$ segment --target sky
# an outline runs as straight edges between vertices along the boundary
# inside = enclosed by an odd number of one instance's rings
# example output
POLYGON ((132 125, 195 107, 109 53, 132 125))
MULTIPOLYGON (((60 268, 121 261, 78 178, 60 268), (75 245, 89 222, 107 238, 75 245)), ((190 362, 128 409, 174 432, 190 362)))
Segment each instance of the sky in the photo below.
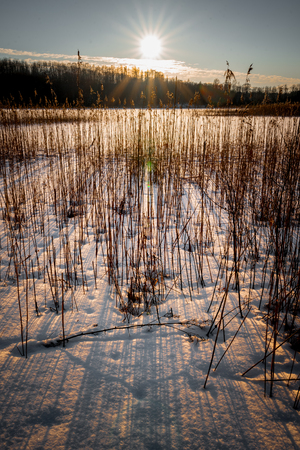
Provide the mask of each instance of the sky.
POLYGON ((286 84, 290 86, 300 83, 300 28, 299 24, 300 8, 300 0, 225 0, 154 0, 150 1, 140 0, 87 0, 83 1, 73 0, 1 0, 0 29, 0 58, 24 59, 30 61, 39 60, 76 61, 78 49, 84 62, 95 64, 138 66, 143 69, 150 68, 162 71, 169 76, 184 80, 189 79, 196 82, 212 82, 217 78, 223 83, 227 60, 240 84, 244 84, 248 67, 253 63, 253 70, 250 80, 252 86, 277 86, 286 84), (161 44, 161 53, 153 60, 147 60, 141 51, 141 40, 150 34, 157 37, 161 44))

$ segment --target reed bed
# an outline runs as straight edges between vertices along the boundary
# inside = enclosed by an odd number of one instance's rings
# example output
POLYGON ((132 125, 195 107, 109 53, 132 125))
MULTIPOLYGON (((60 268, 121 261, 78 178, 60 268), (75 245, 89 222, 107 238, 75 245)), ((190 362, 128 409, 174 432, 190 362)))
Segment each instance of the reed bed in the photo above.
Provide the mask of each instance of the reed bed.
MULTIPOLYGON (((237 340, 239 327, 245 320, 253 301, 258 299, 265 318, 265 392, 272 396, 275 374, 276 352, 281 339, 289 340, 296 354, 300 347, 299 321, 300 303, 300 206, 299 201, 300 123, 298 118, 217 116, 194 110, 63 110, 59 109, 27 110, 1 110, 0 145, 1 218, 0 273, 2 285, 9 283, 16 285, 16 306, 19 310, 21 353, 27 357, 28 331, 33 315, 38 315, 42 300, 54 314, 60 314, 65 345, 65 316, 77 309, 76 292, 88 292, 91 272, 96 293, 100 278, 106 278, 114 293, 115 307, 121 311, 127 323, 142 315, 152 314, 161 325, 160 306, 172 291, 192 302, 208 282, 214 286, 208 310, 212 317, 206 337, 215 339, 215 346, 222 333, 224 341, 227 323, 237 320, 237 340), (272 363, 266 365, 269 354, 272 363)), ((204 388, 215 357, 213 353, 204 388)), ((298 393, 293 406, 298 407, 298 393)))

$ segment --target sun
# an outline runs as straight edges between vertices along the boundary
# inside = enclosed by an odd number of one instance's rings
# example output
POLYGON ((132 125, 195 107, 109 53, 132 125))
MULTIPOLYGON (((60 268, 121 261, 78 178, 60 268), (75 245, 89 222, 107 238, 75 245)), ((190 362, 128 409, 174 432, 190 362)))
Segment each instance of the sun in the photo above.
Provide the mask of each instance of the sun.
POLYGON ((144 37, 141 42, 141 51, 144 58, 151 59, 156 58, 160 55, 161 49, 161 45, 160 41, 156 36, 152 35, 147 35, 149 36, 144 37))

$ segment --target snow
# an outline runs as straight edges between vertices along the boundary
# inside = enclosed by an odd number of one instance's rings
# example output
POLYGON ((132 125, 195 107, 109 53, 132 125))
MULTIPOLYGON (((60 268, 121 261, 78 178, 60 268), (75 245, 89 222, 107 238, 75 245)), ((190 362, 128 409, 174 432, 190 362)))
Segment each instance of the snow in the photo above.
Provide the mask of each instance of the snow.
MULTIPOLYGON (((57 221, 54 209, 54 198, 49 187, 57 175, 60 157, 46 158, 41 151, 28 171, 15 166, 16 185, 24 183, 30 205, 34 185, 42 199, 43 188, 47 191, 43 208, 46 238, 40 230, 34 230, 34 217, 28 213, 22 236, 17 230, 10 231, 4 216, 5 207, 3 176, 1 182, 3 216, 0 220, 1 249, 0 312, 0 440, 2 449, 136 449, 140 450, 181 449, 300 449, 299 417, 300 411, 292 408, 300 381, 276 381, 272 398, 264 394, 264 363, 260 363, 245 375, 240 375, 264 356, 266 327, 264 318, 266 310, 259 307, 261 292, 259 278, 254 289, 249 289, 250 270, 248 265, 241 277, 241 295, 244 314, 251 308, 243 324, 239 313, 237 292, 230 286, 227 300, 224 333, 221 327, 209 376, 204 388, 218 329, 206 336, 226 288, 225 275, 216 283, 219 262, 226 246, 227 215, 223 211, 220 224, 212 217, 218 213, 206 206, 214 231, 214 252, 207 247, 203 264, 204 288, 194 278, 191 288, 184 268, 183 283, 180 287, 177 263, 168 262, 164 279, 163 293, 156 294, 161 301, 136 315, 124 315, 119 307, 119 299, 114 284, 109 284, 107 267, 105 233, 98 232, 90 220, 83 225, 84 236, 80 235, 80 216, 71 217, 62 229, 57 221), (10 236, 15 236, 20 245, 20 255, 28 256, 28 291, 24 271, 20 273, 19 285, 24 329, 24 349, 26 324, 26 292, 28 292, 28 327, 27 358, 21 354, 18 288, 12 256, 10 236), (72 287, 64 290, 64 317, 65 347, 62 341, 62 300, 61 273, 67 285, 65 250, 61 247, 66 235, 69 239, 71 255, 80 241, 83 263, 83 278, 79 261, 77 265, 78 285, 72 280, 72 287), (60 306, 57 314, 45 268, 55 246, 58 281, 51 289, 56 289, 60 306), (214 369, 233 338, 232 344, 216 370, 214 369), (95 255, 97 235, 100 239, 98 259, 95 255), (95 285, 93 262, 97 265, 97 281, 95 285), (36 314, 34 297, 40 314, 36 314), (212 308, 207 311, 213 297, 212 308)), ((299 372, 299 357, 298 353, 291 375, 291 363, 294 353, 287 342, 276 351, 275 380, 296 379, 299 372)), ((201 196, 193 184, 186 182, 183 204, 193 227, 197 229, 197 216, 194 211, 201 196)), ((126 244, 128 249, 135 247, 139 230, 137 224, 132 236, 129 227, 129 215, 115 210, 128 233, 126 244)), ((187 267, 196 247, 187 248, 183 237, 178 251, 187 267)), ((176 225, 169 221, 167 246, 175 239, 176 225)), ((72 168, 73 149, 63 159, 63 164, 72 168)), ((156 230, 146 244, 149 251, 157 238, 156 230)), ((73 138, 69 127, 65 127, 66 141, 73 138)), ((154 186, 152 203, 156 206, 158 193, 154 186)), ((129 285, 120 286, 124 299, 129 285)), ((263 259, 257 262, 258 268, 263 269, 263 259)), ((36 127, 38 133, 47 133, 42 128, 36 127)), ((147 205, 147 189, 143 204, 147 205)), ((271 361, 267 360, 268 375, 271 361)), ((88 205, 89 215, 93 206, 88 205)))

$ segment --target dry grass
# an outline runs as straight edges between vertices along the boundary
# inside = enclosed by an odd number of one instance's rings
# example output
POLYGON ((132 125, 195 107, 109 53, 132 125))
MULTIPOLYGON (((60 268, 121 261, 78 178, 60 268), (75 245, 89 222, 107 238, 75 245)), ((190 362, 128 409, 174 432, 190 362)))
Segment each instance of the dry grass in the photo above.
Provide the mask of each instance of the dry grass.
MULTIPOLYGON (((22 351, 26 356, 28 324, 30 320, 28 302, 34 297, 36 315, 39 307, 34 284, 42 278, 52 301, 48 306, 57 314, 63 311, 63 305, 69 304, 72 309, 77 307, 75 297, 76 289, 88 290, 86 271, 92 267, 96 289, 100 265, 104 264, 108 281, 115 291, 116 305, 127 320, 153 310, 160 323, 159 306, 174 288, 192 300, 205 284, 205 272, 215 286, 211 302, 217 304, 212 323, 224 332, 224 318, 227 314, 243 316, 251 301, 250 293, 254 290, 260 297, 260 306, 266 308, 265 355, 271 350, 270 396, 272 394, 278 336, 283 333, 294 334, 294 347, 299 348, 299 339, 294 332, 299 316, 300 278, 300 237, 299 172, 300 166, 299 119, 240 117, 219 117, 202 114, 196 111, 154 110, 19 110, 1 111, 2 125, 0 129, 2 240, 1 245, 1 276, 4 283, 13 278, 17 284, 22 351), (237 292, 237 310, 229 313, 227 303, 229 289, 237 292), (82 248, 88 243, 95 247, 94 260, 86 262, 82 248), (249 288, 249 298, 241 297, 241 288, 249 288), (216 297, 215 293, 223 284, 223 295, 216 297), (55 219, 56 229, 50 227, 55 219)), ((64 332, 64 318, 62 314, 62 327, 64 332)))

